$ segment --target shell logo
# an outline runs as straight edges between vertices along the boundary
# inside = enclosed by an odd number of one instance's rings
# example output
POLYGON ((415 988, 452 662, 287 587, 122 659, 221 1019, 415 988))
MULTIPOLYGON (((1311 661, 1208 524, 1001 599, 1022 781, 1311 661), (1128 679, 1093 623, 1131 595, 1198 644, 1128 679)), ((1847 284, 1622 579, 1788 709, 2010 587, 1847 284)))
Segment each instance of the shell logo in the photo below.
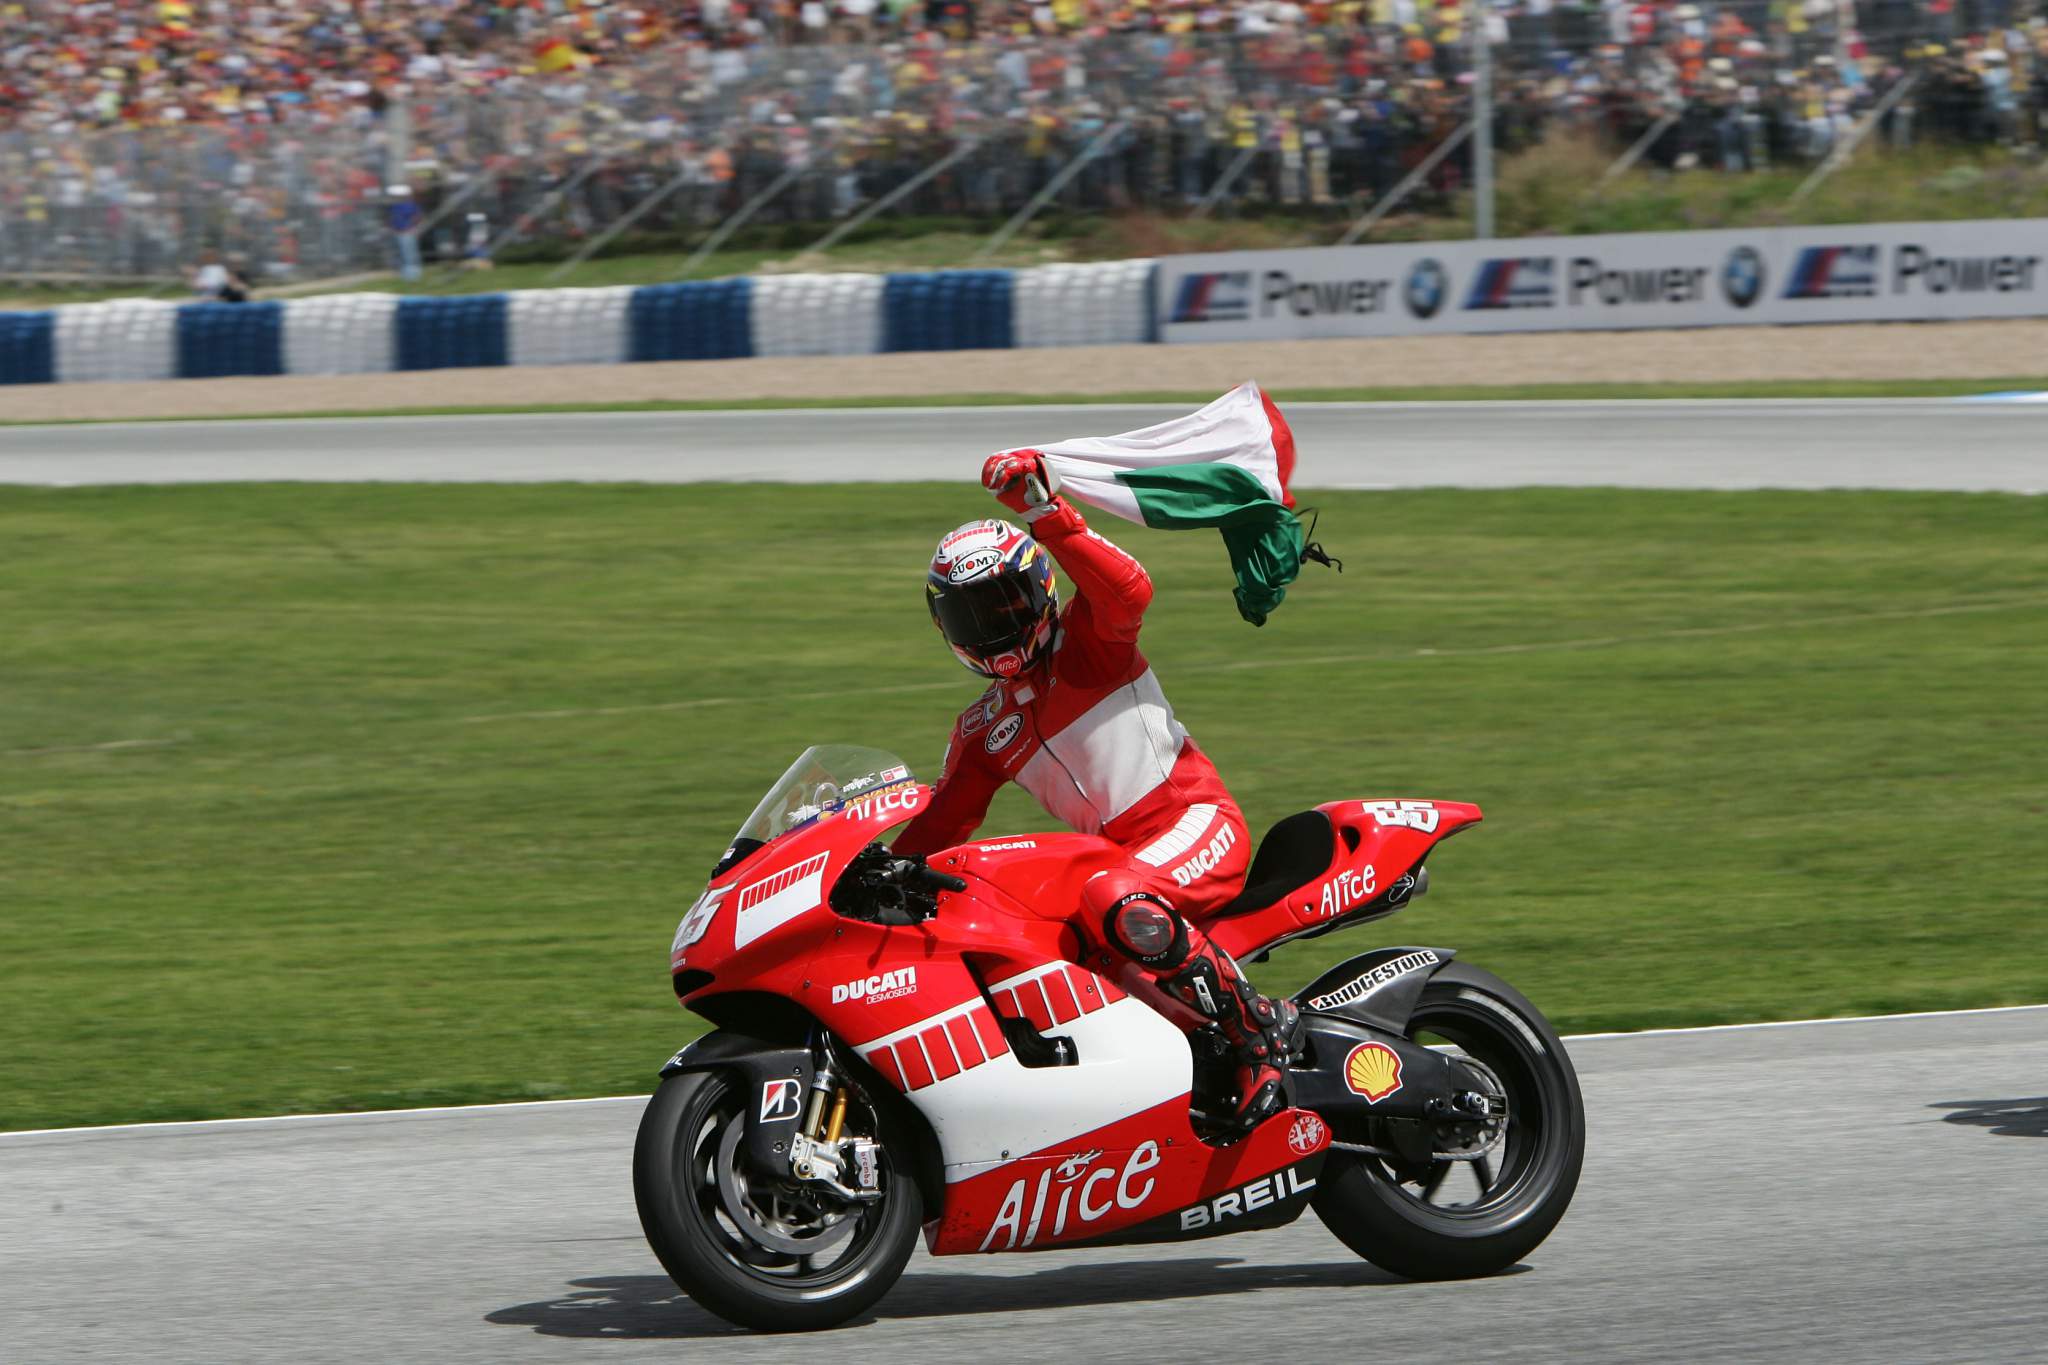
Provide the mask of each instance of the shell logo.
POLYGON ((1354 1047, 1345 1060, 1344 1077, 1347 1088, 1363 1097, 1370 1103, 1377 1103, 1401 1089, 1401 1062, 1398 1054, 1384 1044, 1372 1042, 1354 1047))

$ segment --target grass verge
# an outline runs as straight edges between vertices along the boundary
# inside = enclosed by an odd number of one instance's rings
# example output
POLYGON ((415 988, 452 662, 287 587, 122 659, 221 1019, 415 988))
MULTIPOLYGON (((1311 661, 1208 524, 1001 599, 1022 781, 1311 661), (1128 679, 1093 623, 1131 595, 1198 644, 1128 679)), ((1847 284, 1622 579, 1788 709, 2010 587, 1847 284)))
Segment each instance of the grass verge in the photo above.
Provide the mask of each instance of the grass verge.
MULTIPOLYGON (((951 713, 976 692, 921 619, 917 572, 937 531, 987 510, 961 487, 242 486, 4 492, 0 739, 0 1128, 633 1092, 692 1030, 667 990, 665 950, 675 921, 755 796, 803 744, 837 737, 893 748, 931 772, 951 713)), ((1262 632, 1237 621, 1216 537, 1111 528, 1146 560, 1160 589, 1146 644, 1186 723, 1221 766, 1256 825, 1337 795, 1476 799, 1489 819, 1434 860, 1434 894, 1386 926, 1289 947, 1254 974, 1273 989, 1382 940, 1447 945, 1516 982, 1566 1029, 1604 1029, 2048 1001, 2048 867, 2041 859, 2048 741, 2048 501, 1997 495, 1545 491, 1328 494, 1320 532, 1350 572, 1312 572, 1262 632)), ((1015 791, 998 803, 991 832, 1044 823, 1015 791)))
MULTIPOLYGON (((1964 397, 2011 391, 2048 391, 2048 377, 2019 376, 1971 380, 1804 380, 1673 383, 1597 383, 1319 388, 1280 388, 1270 391, 1277 402, 1440 402, 1887 398, 1964 397)), ((1191 391, 1142 391, 1114 394, 929 394, 896 396, 748 398, 589 403, 450 405, 167 417, 163 418, 66 419, 50 422, 0 420, 0 426, 131 424, 137 421, 269 421, 313 419, 632 412, 743 411, 1041 405, 1107 405, 1161 403, 1198 406, 1214 399, 1213 392, 1191 391)))

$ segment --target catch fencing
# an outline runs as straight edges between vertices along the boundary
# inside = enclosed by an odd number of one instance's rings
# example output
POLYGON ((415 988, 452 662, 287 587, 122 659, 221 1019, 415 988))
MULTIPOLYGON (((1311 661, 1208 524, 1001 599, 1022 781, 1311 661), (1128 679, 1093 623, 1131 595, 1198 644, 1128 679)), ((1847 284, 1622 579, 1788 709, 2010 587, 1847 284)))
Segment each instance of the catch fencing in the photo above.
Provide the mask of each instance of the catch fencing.
MULTIPOLYGON (((407 185, 423 215, 417 242, 430 267, 477 251, 559 257, 626 221, 662 247, 700 240, 760 195, 749 228, 788 250, 886 199, 886 215, 951 215, 996 224, 1054 185, 1045 211, 1200 214, 1283 209, 1292 216, 1353 220, 1473 116, 1474 75, 1464 29, 1432 19, 1428 27, 1345 23, 1300 32, 995 36, 901 53, 851 46, 703 48, 679 43, 577 75, 394 81, 388 100, 303 101, 253 85, 242 108, 169 124, 14 118, 0 97, 0 276, 64 283, 181 279, 213 250, 255 285, 392 269, 399 259, 389 187, 407 185)), ((1640 165, 1745 171, 1821 161, 1904 78, 1918 82, 1881 120, 1876 143, 2038 144, 2048 113, 2048 68, 2020 27, 2042 1, 1876 6, 1857 32, 1835 30, 1837 5, 1788 28, 1762 0, 1636 9, 1641 26, 1613 28, 1624 7, 1523 6, 1502 18, 1491 56, 1495 145, 1507 155, 1571 130, 1618 154, 1644 137, 1640 165)), ((1474 175, 1469 142, 1432 171, 1415 202, 1444 214, 1474 175)))
POLYGON ((0 384, 382 371, 1065 346, 1877 321, 2048 316, 2048 219, 1442 242, 1231 253, 1007 270, 961 270, 883 275, 782 275, 645 286, 442 297, 361 293, 239 304, 127 300, 0 315, 0 384))

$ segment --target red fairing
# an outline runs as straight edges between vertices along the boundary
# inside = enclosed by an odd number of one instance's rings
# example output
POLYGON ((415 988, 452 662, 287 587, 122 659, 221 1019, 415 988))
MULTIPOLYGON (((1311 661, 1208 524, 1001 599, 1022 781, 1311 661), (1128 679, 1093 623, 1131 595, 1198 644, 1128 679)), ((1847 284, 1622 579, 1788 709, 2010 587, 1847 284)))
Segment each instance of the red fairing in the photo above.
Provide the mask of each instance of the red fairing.
POLYGON ((1190 1128, 1185 1100, 1163 1103, 1100 1129, 949 1185, 944 1213, 926 1226, 927 1245, 934 1254, 1039 1250, 1114 1239, 1115 1234, 1251 1186, 1247 1194, 1224 1206, 1225 1215, 1256 1211, 1277 1194, 1283 1198, 1312 1191, 1316 1176, 1287 1170, 1321 1155, 1331 1137, 1320 1117, 1302 1110, 1284 1110, 1232 1146, 1219 1149, 1203 1143, 1190 1128))
POLYGON ((1378 898, 1399 878, 1414 871, 1436 843, 1484 818, 1479 807, 1468 803, 1405 799, 1331 802, 1316 808, 1329 816, 1336 833, 1331 862, 1320 875, 1273 904, 1204 924, 1211 940, 1235 957, 1244 958, 1276 943, 1354 913, 1378 898), (1358 841, 1351 849, 1347 832, 1358 841))
MULTIPOLYGON (((672 967, 695 982, 686 1002, 700 1005, 729 992, 764 992, 795 1002, 925 1115, 939 1144, 947 1187, 925 1230, 934 1253, 989 1252, 1208 1235, 1293 1217, 1312 1194, 1331 1135, 1323 1118, 1304 1110, 1285 1110, 1237 1141, 1219 1147, 1195 1135, 1190 1116, 1192 1061, 1182 1032, 1109 978, 1111 965, 1072 921, 1086 879, 1131 857, 1116 841, 1082 834, 1033 834, 957 846, 930 860, 968 887, 939 894, 935 918, 890 928, 834 914, 828 900, 850 857, 889 828, 926 808, 929 790, 907 783, 862 797, 766 844, 710 887, 680 928, 672 967), (1078 1065, 1025 1065, 1004 1019, 1072 1049, 1078 1065)), ((1210 933, 1237 954, 1358 910, 1445 836, 1481 818, 1470 804, 1394 800, 1328 804, 1340 851, 1326 877, 1273 906, 1215 924, 1210 933)))
POLYGON ((691 922, 687 918, 671 954, 671 972, 707 973, 711 979, 684 998, 689 1005, 732 990, 771 991, 802 1000, 805 962, 819 943, 830 941, 840 928, 886 932, 844 920, 830 911, 824 901, 848 860, 870 841, 924 809, 931 791, 920 783, 880 790, 764 845, 712 883, 697 904, 709 921, 692 942, 683 943, 691 922))

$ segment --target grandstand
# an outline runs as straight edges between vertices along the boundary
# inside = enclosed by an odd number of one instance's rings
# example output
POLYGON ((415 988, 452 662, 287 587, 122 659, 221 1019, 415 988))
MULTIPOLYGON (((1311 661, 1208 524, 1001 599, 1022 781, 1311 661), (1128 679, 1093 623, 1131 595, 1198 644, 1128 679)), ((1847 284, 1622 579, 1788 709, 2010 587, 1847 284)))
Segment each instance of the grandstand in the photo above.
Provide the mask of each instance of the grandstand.
MULTIPOLYGON (((1472 116, 1471 30, 1460 7, 1394 0, 1002 4, 797 0, 499 5, 463 0, 237 3, 220 0, 0 0, 0 277, 51 280, 179 279, 209 250, 222 252, 259 285, 390 269, 396 229, 416 220, 429 261, 526 241, 572 249, 629 218, 642 231, 688 238, 754 204, 757 221, 834 223, 896 194, 891 211, 999 220, 1042 195, 1068 210, 1230 211, 1250 203, 1304 215, 1355 216, 1472 116), (397 189, 419 207, 393 217, 397 189)), ((1561 126, 1583 129, 1657 167, 1739 171, 1823 159, 1868 112, 1884 108, 1880 139, 2033 144, 2048 94, 2038 0, 1835 5, 1834 0, 1747 0, 1720 5, 1524 2, 1490 10, 1495 146, 1512 154, 1561 126)), ((1471 174, 1464 150, 1436 166, 1425 192, 1453 194, 1471 174)))

